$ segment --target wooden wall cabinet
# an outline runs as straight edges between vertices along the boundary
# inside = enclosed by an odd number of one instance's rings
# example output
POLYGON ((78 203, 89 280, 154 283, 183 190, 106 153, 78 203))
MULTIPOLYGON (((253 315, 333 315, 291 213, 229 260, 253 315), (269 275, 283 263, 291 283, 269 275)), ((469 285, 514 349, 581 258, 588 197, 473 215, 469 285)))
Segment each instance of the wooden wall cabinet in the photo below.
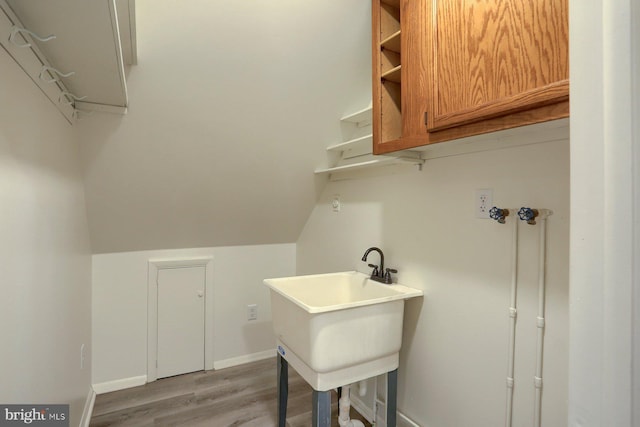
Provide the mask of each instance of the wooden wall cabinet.
POLYGON ((373 30, 373 85, 374 153, 381 154, 493 131, 562 118, 569 116, 568 45, 568 0, 542 0, 519 2, 495 0, 372 0, 373 30), (400 45, 390 50, 385 43, 389 25, 387 17, 392 15, 395 32, 399 31, 400 45), (397 67, 401 77, 390 82, 385 73, 397 67))
POLYGON ((372 92, 373 106, 373 133, 378 140, 374 144, 374 154, 377 145, 399 140, 402 135, 402 82, 401 43, 400 0, 373 0, 372 7, 373 30, 372 34, 373 86, 372 92))

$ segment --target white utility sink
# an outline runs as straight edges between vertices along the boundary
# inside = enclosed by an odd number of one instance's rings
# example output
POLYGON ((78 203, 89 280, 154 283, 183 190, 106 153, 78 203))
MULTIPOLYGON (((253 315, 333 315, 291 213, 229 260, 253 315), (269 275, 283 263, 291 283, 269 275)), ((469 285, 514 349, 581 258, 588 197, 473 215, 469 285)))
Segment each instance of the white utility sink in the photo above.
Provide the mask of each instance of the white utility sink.
POLYGON ((389 285, 370 280, 368 275, 358 272, 342 272, 336 273, 269 279, 263 281, 271 290, 271 303, 273 326, 277 339, 278 351, 315 390, 322 391, 349 384, 394 370, 398 367, 398 355, 401 347, 404 304, 404 300, 422 295, 422 291, 397 284, 389 285))

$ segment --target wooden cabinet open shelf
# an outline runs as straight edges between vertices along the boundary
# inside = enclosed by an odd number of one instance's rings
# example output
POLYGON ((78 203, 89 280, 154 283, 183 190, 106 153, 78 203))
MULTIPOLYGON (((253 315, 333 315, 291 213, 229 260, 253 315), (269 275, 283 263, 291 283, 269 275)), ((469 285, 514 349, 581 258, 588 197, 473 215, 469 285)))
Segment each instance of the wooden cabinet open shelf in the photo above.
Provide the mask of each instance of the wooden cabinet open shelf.
POLYGON ((381 143, 398 139, 402 136, 402 72, 401 43, 402 37, 400 0, 373 0, 373 43, 373 97, 374 147, 381 143))
POLYGON ((387 80, 396 83, 401 83, 401 65, 399 65, 381 74, 381 80, 387 80))
MULTIPOLYGON (((401 88, 401 84, 390 80, 382 80, 379 86, 380 90, 379 97, 379 114, 376 116, 380 130, 378 134, 379 138, 379 143, 385 143, 400 138, 402 134, 401 88)), ((374 143, 375 145, 376 134, 374 131, 374 143)))
POLYGON ((401 31, 399 30, 385 39, 381 41, 380 45, 382 50, 388 50, 396 53, 399 55, 400 51, 401 41, 401 31))

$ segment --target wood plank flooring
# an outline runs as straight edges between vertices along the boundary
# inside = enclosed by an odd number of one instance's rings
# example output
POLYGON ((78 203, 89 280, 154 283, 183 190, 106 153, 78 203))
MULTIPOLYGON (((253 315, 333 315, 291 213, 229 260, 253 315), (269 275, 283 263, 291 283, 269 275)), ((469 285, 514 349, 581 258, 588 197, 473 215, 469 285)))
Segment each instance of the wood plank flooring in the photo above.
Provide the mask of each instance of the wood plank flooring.
MULTIPOLYGON (((121 426, 142 427, 153 426, 194 426, 224 427, 233 426, 260 427, 277 427, 276 408, 276 359, 272 358, 235 367, 214 371, 204 371, 163 379, 141 386, 97 396, 90 427, 121 426)), ((289 371, 289 392, 287 422, 288 427, 311 427, 311 397, 312 389, 290 366, 289 371)), ((337 396, 332 395, 332 427, 337 427, 337 396)), ((351 418, 362 420, 366 427, 372 426, 352 408, 351 418)))

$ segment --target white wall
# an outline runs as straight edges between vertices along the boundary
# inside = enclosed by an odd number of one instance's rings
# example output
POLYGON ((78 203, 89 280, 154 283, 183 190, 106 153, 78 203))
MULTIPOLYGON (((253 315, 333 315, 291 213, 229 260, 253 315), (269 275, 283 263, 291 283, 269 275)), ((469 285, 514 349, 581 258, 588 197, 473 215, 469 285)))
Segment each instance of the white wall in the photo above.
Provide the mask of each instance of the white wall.
MULTIPOLYGON (((354 269, 370 271, 359 259, 369 246, 380 246, 385 253, 386 266, 398 268, 398 282, 424 290, 424 299, 408 301, 405 319, 405 333, 399 373, 399 410, 423 426, 451 427, 503 425, 505 416, 511 233, 511 226, 474 218, 474 189, 493 188, 494 205, 517 208, 524 206, 553 209, 554 213, 548 223, 547 319, 544 366, 543 426, 567 425, 568 320, 569 152, 568 131, 564 130, 564 140, 429 160, 422 171, 334 182, 327 186, 299 238, 297 250, 297 271, 301 274, 354 269), (339 213, 333 212, 329 202, 334 194, 339 194, 344 205, 339 213)), ((533 419, 535 347, 537 296, 538 228, 521 224, 520 229, 520 250, 514 427, 531 425, 533 419)), ((370 261, 378 262, 377 256, 372 253, 370 261)))
POLYGON ((149 259, 182 259, 192 257, 213 256, 214 306, 213 344, 214 365, 225 364, 237 358, 274 349, 275 341, 272 330, 268 289, 262 284, 263 278, 295 275, 295 244, 268 245, 144 251, 93 255, 93 383, 97 384, 147 375, 147 275, 149 259), (258 304, 258 321, 247 321, 247 304, 258 304))
POLYGON ((640 195, 637 184, 640 178, 640 130, 639 124, 640 104, 640 8, 635 0, 597 0, 584 3, 570 2, 571 90, 571 279, 570 403, 569 425, 579 427, 605 426, 628 427, 640 425, 640 338, 640 295, 638 287, 640 280, 640 195))
POLYGON ((71 404, 71 425, 78 425, 90 386, 91 362, 91 272, 91 264, 84 196, 78 151, 71 126, 4 50, 0 49, 0 170, 0 269, 2 276, 0 283, 0 324, 2 328, 2 349, 0 353, 0 403, 58 404, 71 404), (80 348, 83 343, 86 347, 85 368, 80 370, 80 348))
POLYGON ((82 133, 91 239, 94 254, 152 249, 286 243, 296 240, 316 200, 320 183, 312 171, 326 163, 326 145, 340 141, 339 117, 369 105, 371 84, 370 39, 370 0, 281 0, 137 0, 136 7, 139 63, 128 71, 129 111, 126 116, 94 114, 78 123, 82 133))

